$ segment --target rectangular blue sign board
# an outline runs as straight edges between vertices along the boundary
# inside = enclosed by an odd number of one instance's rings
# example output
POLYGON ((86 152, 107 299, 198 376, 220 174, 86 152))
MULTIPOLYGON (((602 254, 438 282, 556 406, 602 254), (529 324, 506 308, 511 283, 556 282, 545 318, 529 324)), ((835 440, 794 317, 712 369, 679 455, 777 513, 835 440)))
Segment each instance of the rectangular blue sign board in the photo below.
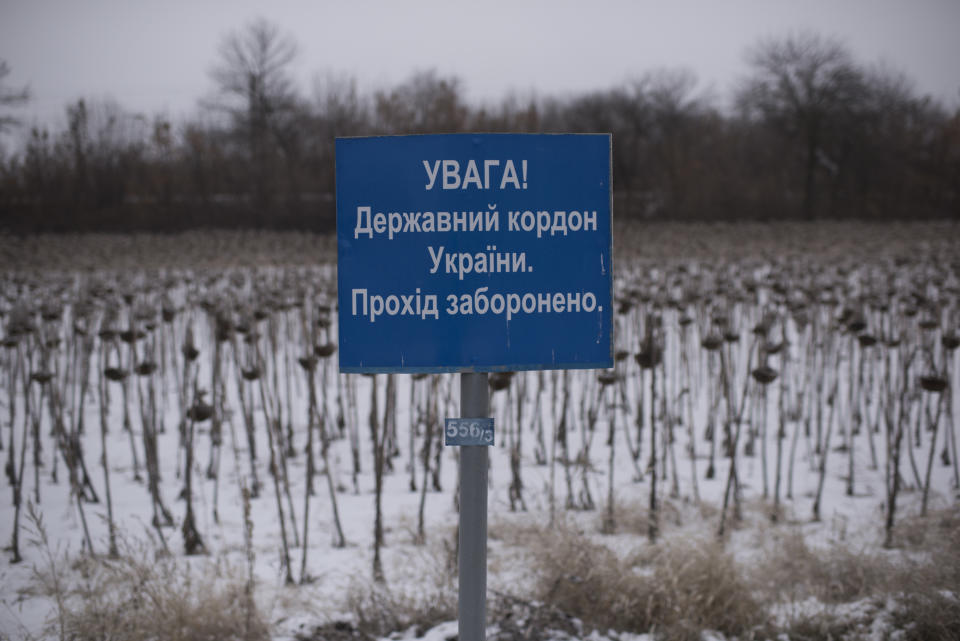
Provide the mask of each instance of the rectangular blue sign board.
POLYGON ((494 418, 445 418, 444 441, 444 446, 494 446, 494 418))
POLYGON ((612 256, 611 137, 607 134, 443 134, 336 139, 336 195, 337 201, 339 365, 342 372, 416 372, 499 371, 612 367, 612 256))

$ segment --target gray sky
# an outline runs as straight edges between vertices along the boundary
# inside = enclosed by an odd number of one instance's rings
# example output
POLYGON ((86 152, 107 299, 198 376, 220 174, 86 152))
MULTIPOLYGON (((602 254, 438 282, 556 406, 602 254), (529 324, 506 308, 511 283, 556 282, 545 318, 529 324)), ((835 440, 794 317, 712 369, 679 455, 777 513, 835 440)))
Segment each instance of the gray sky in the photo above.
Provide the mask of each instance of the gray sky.
POLYGON ((432 69, 459 77, 471 102, 495 102, 508 93, 555 95, 609 87, 651 69, 684 67, 696 72, 700 87, 725 100, 735 82, 747 72, 743 51, 758 39, 807 28, 845 41, 860 62, 883 63, 912 77, 919 92, 929 93, 952 106, 960 105, 960 0, 732 0, 590 1, 492 0, 472 2, 433 0, 387 1, 255 0, 0 0, 0 57, 11 65, 10 85, 29 85, 34 99, 20 115, 59 123, 66 103, 79 97, 112 98, 130 110, 179 118, 195 111, 198 99, 212 91, 208 71, 215 62, 221 37, 261 15, 292 34, 302 48, 294 70, 303 92, 309 92, 313 75, 329 72, 354 75, 366 90, 397 83, 416 69, 432 69))

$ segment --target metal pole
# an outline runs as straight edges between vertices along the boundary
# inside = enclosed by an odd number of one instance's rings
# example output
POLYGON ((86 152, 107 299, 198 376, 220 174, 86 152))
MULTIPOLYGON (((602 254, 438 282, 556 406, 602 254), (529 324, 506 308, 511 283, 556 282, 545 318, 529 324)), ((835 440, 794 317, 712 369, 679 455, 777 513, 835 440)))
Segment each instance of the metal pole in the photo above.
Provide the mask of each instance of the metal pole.
MULTIPOLYGON (((459 590, 458 609, 459 641, 485 641, 486 621, 487 484, 488 474, 488 446, 462 446, 460 454, 460 498, 458 567, 459 571, 459 590)), ((461 418, 484 418, 489 416, 489 398, 488 377, 487 373, 460 373, 461 418)))

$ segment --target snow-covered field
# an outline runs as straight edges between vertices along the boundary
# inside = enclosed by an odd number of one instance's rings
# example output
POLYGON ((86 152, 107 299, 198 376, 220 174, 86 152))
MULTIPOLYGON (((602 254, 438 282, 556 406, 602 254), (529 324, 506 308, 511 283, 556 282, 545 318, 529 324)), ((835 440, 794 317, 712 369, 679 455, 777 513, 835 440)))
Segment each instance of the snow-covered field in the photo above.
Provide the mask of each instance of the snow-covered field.
MULTIPOLYGON (((18 542, 0 564, 0 637, 57 638, 72 614, 94 610, 92 593, 147 614, 151 603, 127 600, 118 577, 125 566, 145 583, 158 578, 201 601, 226 586, 247 587, 271 638, 345 638, 399 612, 437 610, 427 625, 392 632, 440 640, 456 635, 456 622, 442 616, 455 602, 458 450, 440 446, 442 417, 459 415, 457 375, 340 376, 326 346, 336 343, 335 264, 329 238, 211 234, 176 239, 80 237, 64 252, 63 239, 35 240, 27 248, 4 239, 4 346, 0 352, 0 430, 7 473, 0 487, 0 540, 18 542), (377 444, 384 448, 382 582, 374 580, 377 444), (192 449, 192 511, 196 530, 187 529, 186 450, 192 449), (112 528, 121 560, 110 560, 112 528), (183 348, 192 344, 199 354, 191 361, 183 348)), ((629 568, 648 566, 629 561, 679 544, 705 550, 716 540, 739 568, 755 568, 790 545, 828 556, 835 549, 908 563, 934 553, 904 541, 939 523, 957 540, 956 378, 960 237, 950 225, 849 226, 622 227, 616 239, 617 363, 615 371, 524 372, 490 381, 498 443, 489 452, 489 637, 645 639, 663 629, 607 631, 562 614, 536 622, 544 614, 542 550, 559 536, 606 546, 629 568), (892 479, 899 476, 894 526, 886 531, 892 479)), ((751 578, 765 624, 742 638, 780 633, 799 620, 839 621, 848 638, 886 638, 908 630, 887 590, 847 601, 787 592, 788 572, 775 589, 751 578)), ((704 630, 704 639, 732 635, 704 630)))

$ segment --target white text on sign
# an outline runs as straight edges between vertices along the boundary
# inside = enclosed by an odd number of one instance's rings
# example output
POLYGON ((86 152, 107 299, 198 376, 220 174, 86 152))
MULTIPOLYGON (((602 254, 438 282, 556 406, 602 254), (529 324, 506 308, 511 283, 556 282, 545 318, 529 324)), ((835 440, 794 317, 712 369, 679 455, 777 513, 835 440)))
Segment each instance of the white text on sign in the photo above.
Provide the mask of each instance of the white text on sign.
POLYGON ((485 159, 479 166, 475 160, 471 159, 463 167, 458 160, 422 160, 427 176, 426 190, 431 190, 436 186, 438 174, 441 180, 440 186, 443 190, 460 189, 492 189, 491 185, 502 190, 509 188, 518 190, 527 188, 527 160, 520 160, 520 176, 513 160, 508 159, 502 163, 497 159, 485 159))
POLYGON ((445 446, 469 446, 473 445, 486 446, 494 446, 494 418, 445 418, 444 442, 445 446))

